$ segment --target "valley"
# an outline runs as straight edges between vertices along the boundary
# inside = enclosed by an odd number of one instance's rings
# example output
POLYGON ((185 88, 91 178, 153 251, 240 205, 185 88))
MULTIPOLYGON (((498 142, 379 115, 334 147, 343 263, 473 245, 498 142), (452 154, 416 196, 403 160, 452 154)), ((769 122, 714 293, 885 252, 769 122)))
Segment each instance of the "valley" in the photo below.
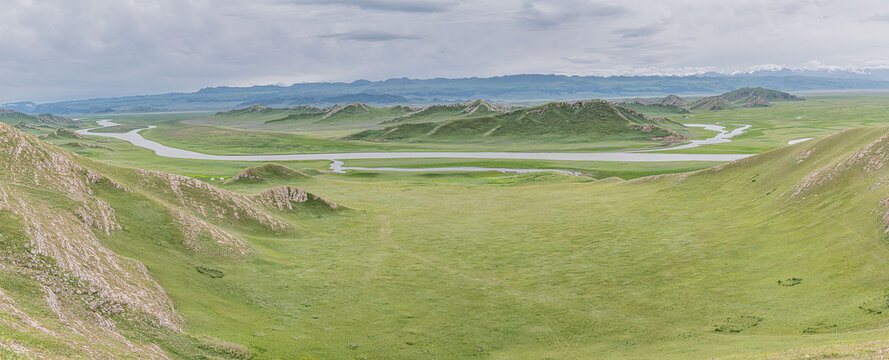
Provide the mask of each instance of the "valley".
MULTIPOLYGON (((738 358, 796 359, 805 356, 866 356, 887 347, 885 267, 888 260, 885 178, 889 178, 886 115, 889 111, 885 95, 827 95, 757 107, 669 114, 670 122, 705 125, 682 129, 684 141, 578 141, 529 136, 515 145, 497 140, 483 145, 462 139, 378 142, 342 139, 366 127, 387 127, 379 118, 306 131, 249 130, 229 120, 218 125, 196 124, 222 115, 203 113, 86 116, 69 129, 0 126, 3 167, 0 174, 1 322, 0 355, 25 352, 42 357, 74 356, 231 359, 338 358, 738 358), (58 274, 75 274, 82 282, 53 283, 58 274), (82 266, 92 260, 118 270, 82 266), (93 123, 104 119, 105 132, 95 132, 93 123), (65 229, 52 237, 44 230, 50 227, 65 229), (152 295, 143 299, 124 296, 135 292, 152 295), (82 330, 62 332, 76 322, 82 330)), ((437 123, 487 118, 492 114, 469 119, 435 118, 437 123)))

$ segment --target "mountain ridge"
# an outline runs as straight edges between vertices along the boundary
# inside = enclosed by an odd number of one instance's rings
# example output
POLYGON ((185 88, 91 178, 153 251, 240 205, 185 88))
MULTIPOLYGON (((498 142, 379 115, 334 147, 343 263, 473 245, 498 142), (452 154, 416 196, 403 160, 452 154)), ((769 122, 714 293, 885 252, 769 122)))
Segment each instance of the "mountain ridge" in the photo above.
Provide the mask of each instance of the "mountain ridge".
POLYGON ((889 89, 889 77, 832 77, 809 73, 801 74, 795 73, 778 75, 765 73, 757 76, 743 75, 633 76, 576 76, 529 74, 482 78, 434 79, 390 79, 382 81, 368 81, 317 83, 300 83, 287 86, 266 85, 247 87, 211 87, 188 93, 172 93, 62 101, 39 104, 31 102, 10 102, 0 106, 29 113, 83 114, 92 113, 125 112, 135 109, 162 109, 166 111, 217 111, 260 103, 279 106, 307 105, 328 106, 338 103, 363 102, 376 105, 410 104, 419 105, 447 102, 463 102, 472 99, 483 98, 493 101, 539 101, 572 100, 587 98, 622 98, 638 96, 695 95, 725 92, 744 87, 757 87, 778 88, 786 91, 872 89, 889 89))

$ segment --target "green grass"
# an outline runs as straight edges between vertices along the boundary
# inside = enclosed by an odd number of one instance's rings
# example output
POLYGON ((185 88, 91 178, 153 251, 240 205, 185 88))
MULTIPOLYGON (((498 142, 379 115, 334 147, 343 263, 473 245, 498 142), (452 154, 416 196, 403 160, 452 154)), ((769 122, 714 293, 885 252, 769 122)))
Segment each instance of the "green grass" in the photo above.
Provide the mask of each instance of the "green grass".
POLYGON ((701 170, 721 163, 715 162, 663 162, 641 163, 578 161, 517 160, 475 159, 432 159, 385 159, 345 160, 345 166, 368 167, 392 167, 415 168, 448 167, 477 167, 530 169, 558 169, 579 171, 588 176, 600 179, 612 177, 618 177, 622 179, 630 179, 653 175, 701 170))
POLYGON ((806 101, 784 102, 774 103, 772 108, 740 108, 729 111, 703 112, 690 115, 670 116, 673 120, 686 123, 721 124, 723 125, 748 124, 754 126, 742 135, 732 138, 732 142, 682 150, 676 152, 693 153, 757 153, 786 146, 787 141, 800 138, 824 136, 843 129, 865 126, 880 126, 889 124, 889 96, 884 93, 847 95, 806 95, 806 101))
POLYGON ((663 117, 667 116, 685 114, 689 113, 688 111, 680 107, 673 105, 645 104, 633 103, 619 103, 618 106, 639 112, 651 117, 663 117))
POLYGON ((651 142, 651 138, 667 137, 671 135, 668 129, 685 130, 678 124, 667 121, 661 122, 652 120, 636 113, 601 100, 588 101, 590 102, 564 103, 551 103, 486 117, 463 119, 455 119, 437 123, 395 124, 385 128, 360 132, 350 137, 358 139, 427 142, 461 142, 465 143, 484 142, 527 141, 531 139, 537 142, 561 143, 568 142, 624 141, 651 142))
MULTIPOLYGON (((190 351, 251 353, 255 359, 296 358, 573 358, 800 358, 802 354, 865 354, 886 343, 866 343, 889 338, 889 306, 885 300, 889 290, 889 237, 882 219, 889 167, 866 164, 886 164, 886 140, 871 147, 860 163, 841 161, 889 131, 886 127, 861 128, 787 147, 781 144, 809 133, 822 136, 841 128, 880 123, 889 110, 880 97, 809 97, 808 102, 780 103, 774 108, 693 114, 688 122, 755 125, 750 134, 716 146, 725 151, 774 151, 721 166, 697 163, 644 164, 436 159, 351 160, 346 166, 485 166, 574 168, 599 178, 621 176, 632 181, 604 180, 548 174, 355 172, 219 185, 242 193, 256 193, 275 185, 292 184, 351 208, 347 212, 325 213, 312 210, 275 214, 295 227, 281 234, 227 218, 211 221, 249 241, 253 255, 238 260, 219 252, 194 252, 183 246, 169 215, 145 191, 136 178, 122 170, 101 169, 137 190, 129 193, 96 186, 94 194, 114 207, 123 229, 101 239, 114 252, 142 261, 175 302, 177 311, 185 317, 187 339, 133 328, 131 335, 155 338, 178 357, 188 357, 190 351), (792 196, 808 176, 820 170, 831 176, 792 196), (697 172, 642 178, 638 176, 688 170, 697 172)), ((111 139, 106 149, 84 148, 77 151, 118 165, 159 169, 202 178, 234 175, 254 164, 166 159, 111 139)), ((184 133, 179 142, 198 139, 196 126, 161 124, 184 133)), ((16 294, 27 304, 28 279, 3 280, 1 284, 22 283, 16 294)), ((327 162, 290 163, 290 169, 326 168, 327 162)), ((226 129, 217 136, 244 136, 242 132, 226 129)), ((191 148, 214 149, 213 139, 191 148)), ((239 150, 262 149, 247 142, 239 150)), ((40 296, 32 296, 36 313, 40 296)))
MULTIPOLYGON (((380 174, 376 176, 322 175, 298 182, 302 187, 358 210, 344 216, 302 219, 303 233, 290 237, 245 234, 257 250, 255 259, 244 263, 203 259, 199 265, 225 272, 220 280, 198 275, 190 258, 153 247, 127 253, 144 261, 177 302, 177 307, 190 321, 189 330, 246 345, 258 358, 293 357, 461 358, 473 356, 543 358, 590 357, 679 358, 758 354, 845 341, 860 342, 886 337, 884 316, 860 310, 859 306, 885 294, 887 247, 878 215, 871 213, 885 195, 867 182, 880 176, 855 177, 817 189, 818 197, 790 199, 787 195, 803 176, 880 136, 886 129, 865 129, 815 142, 806 143, 691 176, 671 176, 627 182, 525 180, 527 175, 486 174, 429 176, 418 174, 380 174), (807 161, 794 165, 799 153, 809 148, 822 149, 807 161), (806 280, 790 288, 777 283, 795 277, 806 280)), ((270 184, 243 184, 232 188, 246 192, 260 191, 270 184)))

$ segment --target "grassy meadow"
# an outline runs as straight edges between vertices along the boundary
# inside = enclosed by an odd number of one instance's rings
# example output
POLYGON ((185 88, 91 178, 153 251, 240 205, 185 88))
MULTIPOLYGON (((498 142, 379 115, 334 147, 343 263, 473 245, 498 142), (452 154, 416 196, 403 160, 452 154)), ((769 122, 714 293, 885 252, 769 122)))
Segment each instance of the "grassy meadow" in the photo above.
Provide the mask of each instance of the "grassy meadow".
MULTIPOLYGON (((239 260, 217 253, 190 254, 177 246, 175 230, 156 238, 146 238, 147 228, 163 227, 165 216, 143 202, 97 188, 97 194, 116 208, 124 229, 102 238, 103 244, 121 255, 141 260, 171 297, 190 337, 240 343, 257 359, 389 358, 394 359, 513 358, 576 359, 802 358, 806 356, 862 356, 883 349, 889 334, 889 244, 884 219, 889 168, 878 166, 889 159, 888 127, 861 127, 882 125, 889 111, 889 96, 812 96, 805 102, 777 103, 775 107, 677 115, 676 122, 751 124, 753 129, 729 143, 690 149, 699 152, 766 153, 731 163, 629 163, 433 159, 350 160, 345 165, 372 167, 482 166, 577 169, 586 175, 578 177, 552 173, 520 174, 444 172, 395 173, 368 171, 264 179, 252 182, 210 182, 225 189, 252 195, 277 185, 295 185, 349 208, 332 214, 310 209, 276 215, 296 226, 292 231, 277 233, 238 224, 220 225, 249 242, 253 256, 239 260), (790 146, 785 142, 804 136, 818 139, 790 146), (197 266, 221 272, 221 278, 195 270, 197 266)), ((157 120, 150 115, 114 118, 121 123, 158 125, 145 136, 166 144, 209 153, 352 151, 426 149, 424 144, 363 144, 288 133, 265 133, 182 124, 188 113, 157 120)), ((118 140, 93 138, 87 140, 47 139, 69 150, 119 166, 155 169, 204 179, 233 176, 253 163, 167 159, 118 140)), ((190 345, 164 339, 162 347, 188 359, 190 345)), ((327 169, 328 161, 282 163, 294 169, 327 169)))

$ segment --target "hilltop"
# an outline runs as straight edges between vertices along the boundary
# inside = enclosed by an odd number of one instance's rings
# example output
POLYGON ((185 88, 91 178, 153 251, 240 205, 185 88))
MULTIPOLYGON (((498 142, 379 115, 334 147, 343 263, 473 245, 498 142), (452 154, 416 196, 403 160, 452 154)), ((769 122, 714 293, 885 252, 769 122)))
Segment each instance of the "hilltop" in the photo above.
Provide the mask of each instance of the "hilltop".
POLYGON ((506 111, 487 102, 487 101, 479 99, 479 100, 461 103, 429 105, 420 109, 398 117, 380 123, 410 123, 433 122, 448 120, 458 118, 481 117, 505 113, 506 111))
POLYGON ((651 116, 665 116, 683 114, 691 112, 685 108, 688 102, 676 95, 669 95, 663 99, 649 100, 638 98, 628 101, 616 103, 618 106, 651 116))
POLYGON ((305 173, 279 164, 271 163, 247 168, 226 182, 230 184, 247 183, 257 183, 279 181, 290 181, 299 180, 308 177, 305 173))
POLYGON ((688 104, 688 110, 726 110, 738 107, 772 107, 771 102, 792 101, 801 101, 805 99, 788 93, 775 90, 759 87, 755 88, 743 88, 732 91, 713 97, 707 97, 688 104))
POLYGON ((389 126, 382 129, 360 132, 349 138, 369 140, 427 140, 431 141, 464 139, 468 141, 490 139, 569 138, 579 140, 630 139, 643 139, 659 141, 677 141, 685 138, 672 129, 681 129, 681 125, 664 120, 652 119, 635 111, 616 106, 604 100, 591 100, 572 103, 556 102, 484 117, 464 119, 454 119, 438 122, 407 123, 389 126))
POLYGON ((801 101, 805 99, 788 93, 776 90, 759 87, 755 88, 743 88, 722 94, 719 97, 735 104, 741 104, 741 105, 763 101, 767 102, 790 101, 801 101))

